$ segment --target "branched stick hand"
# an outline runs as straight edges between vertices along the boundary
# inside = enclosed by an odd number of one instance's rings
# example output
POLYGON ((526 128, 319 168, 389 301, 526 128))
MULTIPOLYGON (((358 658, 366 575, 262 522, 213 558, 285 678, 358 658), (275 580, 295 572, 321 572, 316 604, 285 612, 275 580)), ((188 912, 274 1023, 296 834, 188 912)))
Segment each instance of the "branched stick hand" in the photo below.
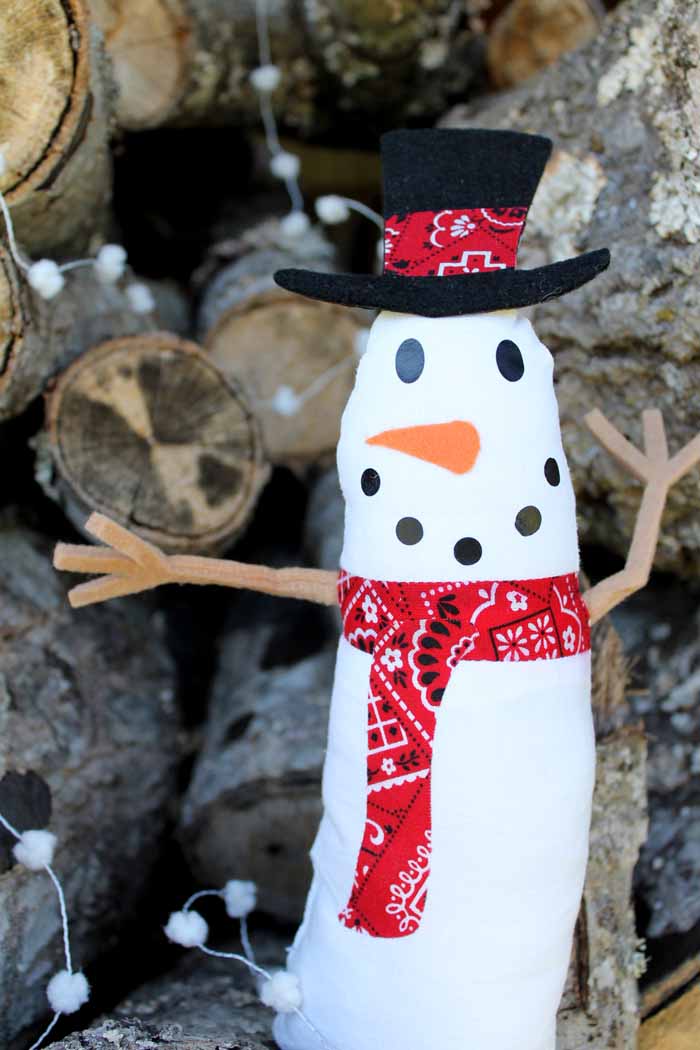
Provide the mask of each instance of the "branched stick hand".
POLYGON ((102 576, 74 587, 68 593, 70 604, 75 608, 147 590, 169 582, 220 585, 229 587, 250 589, 274 595, 293 597, 330 605, 337 602, 336 574, 318 569, 296 568, 277 569, 262 565, 251 565, 235 561, 190 555, 166 555, 158 548, 102 514, 93 513, 86 523, 86 530, 106 545, 98 547, 58 543, 54 556, 54 566, 60 570, 102 576))
POLYGON ((700 434, 670 458, 662 416, 658 409, 646 409, 642 415, 644 442, 644 453, 634 446, 596 408, 585 417, 585 423, 603 447, 645 485, 644 493, 638 513, 632 540, 624 569, 595 585, 584 596, 593 623, 635 591, 643 587, 648 581, 658 540, 662 515, 669 489, 675 483, 700 460, 700 434))
POLYGON ((151 589, 173 579, 168 557, 156 547, 102 514, 92 513, 85 526, 87 531, 107 546, 102 547, 59 543, 56 548, 53 563, 55 568, 64 571, 89 574, 104 574, 69 590, 68 596, 71 606, 76 608, 151 589))

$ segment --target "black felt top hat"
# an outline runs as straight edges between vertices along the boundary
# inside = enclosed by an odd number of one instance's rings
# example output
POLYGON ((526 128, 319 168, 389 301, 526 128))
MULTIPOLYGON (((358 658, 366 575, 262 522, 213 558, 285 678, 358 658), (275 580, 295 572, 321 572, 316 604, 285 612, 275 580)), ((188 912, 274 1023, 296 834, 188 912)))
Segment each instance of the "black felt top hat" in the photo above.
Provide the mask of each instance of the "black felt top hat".
POLYGON ((521 307, 558 297, 588 282, 610 264, 608 249, 593 251, 571 259, 528 270, 516 269, 517 246, 538 184, 553 145, 547 138, 509 131, 473 129, 392 130, 381 139, 384 186, 385 242, 382 275, 334 274, 295 269, 278 270, 273 277, 280 286, 314 299, 356 307, 375 308, 428 316, 447 316, 521 307))

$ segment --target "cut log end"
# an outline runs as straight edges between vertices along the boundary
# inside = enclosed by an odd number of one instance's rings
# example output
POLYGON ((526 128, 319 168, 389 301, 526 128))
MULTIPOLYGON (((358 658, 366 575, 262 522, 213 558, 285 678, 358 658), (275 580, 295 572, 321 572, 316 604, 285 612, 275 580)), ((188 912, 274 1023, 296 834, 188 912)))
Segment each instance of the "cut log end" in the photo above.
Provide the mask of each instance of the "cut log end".
POLYGON ((0 178, 0 189, 11 203, 19 202, 36 187, 42 185, 68 152, 86 116, 90 103, 87 23, 82 0, 5 0, 0 7, 0 142, 5 162, 5 172, 0 178))
POLYGON ((218 549, 230 542, 246 523, 268 474, 256 420, 239 388, 193 345, 166 333, 112 340, 87 352, 63 374, 50 398, 48 409, 49 440, 67 512, 73 521, 82 528, 87 510, 99 510, 170 552, 218 549))
POLYGON ((338 441, 340 417, 352 388, 357 360, 356 347, 360 324, 349 311, 326 304, 303 300, 285 293, 267 292, 250 298, 224 313, 208 334, 206 344, 212 358, 225 374, 237 378, 248 392, 261 423, 265 447, 272 462, 298 468, 331 456, 338 441))
POLYGON ((23 325, 23 320, 19 294, 19 285, 15 266, 7 253, 0 246, 0 391, 4 385, 6 375, 10 370, 17 343, 21 340, 23 325))
POLYGON ((120 127, 131 130, 155 127, 166 119, 177 105, 186 76, 188 42, 190 33, 184 10, 172 0, 93 0, 92 8, 95 20, 102 30, 118 90, 115 116, 120 127))

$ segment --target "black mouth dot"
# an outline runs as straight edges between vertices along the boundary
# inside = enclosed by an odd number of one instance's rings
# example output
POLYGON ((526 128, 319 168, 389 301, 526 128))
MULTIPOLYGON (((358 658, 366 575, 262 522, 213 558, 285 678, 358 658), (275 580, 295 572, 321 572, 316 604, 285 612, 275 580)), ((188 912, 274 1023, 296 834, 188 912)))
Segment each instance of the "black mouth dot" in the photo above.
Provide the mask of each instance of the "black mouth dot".
POLYGON ((397 538, 404 544, 409 545, 413 545, 419 542, 423 536, 423 528, 419 520, 411 517, 404 517, 397 522, 396 531, 397 538))
POLYGON ((556 459, 551 457, 546 460, 544 468, 545 477, 548 483, 552 486, 558 486, 561 480, 559 467, 556 459))
POLYGON ((361 479, 361 487, 364 494, 368 496, 373 496, 378 492, 381 482, 380 476, 376 470, 372 468, 366 468, 362 474, 361 479))
POLYGON ((482 553, 482 547, 478 540, 472 537, 464 537, 455 544, 454 551, 454 555, 457 561, 463 565, 471 565, 476 563, 481 559, 482 553))
POLYGON ((516 516, 515 521, 515 528, 521 535, 526 536, 532 535, 538 531, 542 522, 542 517, 541 513, 537 507, 530 505, 521 509, 516 516))

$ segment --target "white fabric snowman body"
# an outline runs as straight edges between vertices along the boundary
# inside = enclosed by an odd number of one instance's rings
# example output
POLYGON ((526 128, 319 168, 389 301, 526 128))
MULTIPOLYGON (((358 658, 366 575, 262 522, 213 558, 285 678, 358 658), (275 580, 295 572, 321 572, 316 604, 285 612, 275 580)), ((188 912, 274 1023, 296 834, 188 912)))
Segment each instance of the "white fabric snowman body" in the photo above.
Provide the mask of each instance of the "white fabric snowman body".
MULTIPOLYGON (((283 1050, 314 1050, 325 1042, 335 1050, 366 1050, 375 1045, 426 1050, 554 1050, 556 1014, 564 984, 585 874, 595 754, 590 701, 590 654, 563 628, 555 639, 543 617, 529 619, 528 598, 512 581, 562 577, 578 572, 575 500, 561 442, 551 357, 527 321, 513 312, 434 318, 384 312, 376 319, 342 423, 337 462, 347 510, 341 572, 372 581, 431 581, 426 608, 442 587, 489 581, 482 591, 487 606, 496 593, 516 611, 521 629, 494 633, 495 659, 456 661, 436 714, 432 756, 430 845, 408 869, 407 880, 430 867, 419 917, 403 934, 376 936, 347 922, 360 847, 367 832, 367 703, 372 655, 340 638, 323 782, 324 816, 312 853, 314 877, 302 925, 290 953, 288 968, 300 977, 304 1012, 322 1036, 321 1040, 294 1013, 277 1016, 274 1034, 283 1050), (436 424, 444 424, 440 453, 429 439, 436 424)), ((387 649, 386 667, 394 671, 407 654, 387 649)), ((573 618, 573 605, 555 589, 562 612, 573 618)), ((382 754, 393 764, 390 738, 385 735, 382 754)), ((372 843, 384 834, 376 823, 372 843)))

